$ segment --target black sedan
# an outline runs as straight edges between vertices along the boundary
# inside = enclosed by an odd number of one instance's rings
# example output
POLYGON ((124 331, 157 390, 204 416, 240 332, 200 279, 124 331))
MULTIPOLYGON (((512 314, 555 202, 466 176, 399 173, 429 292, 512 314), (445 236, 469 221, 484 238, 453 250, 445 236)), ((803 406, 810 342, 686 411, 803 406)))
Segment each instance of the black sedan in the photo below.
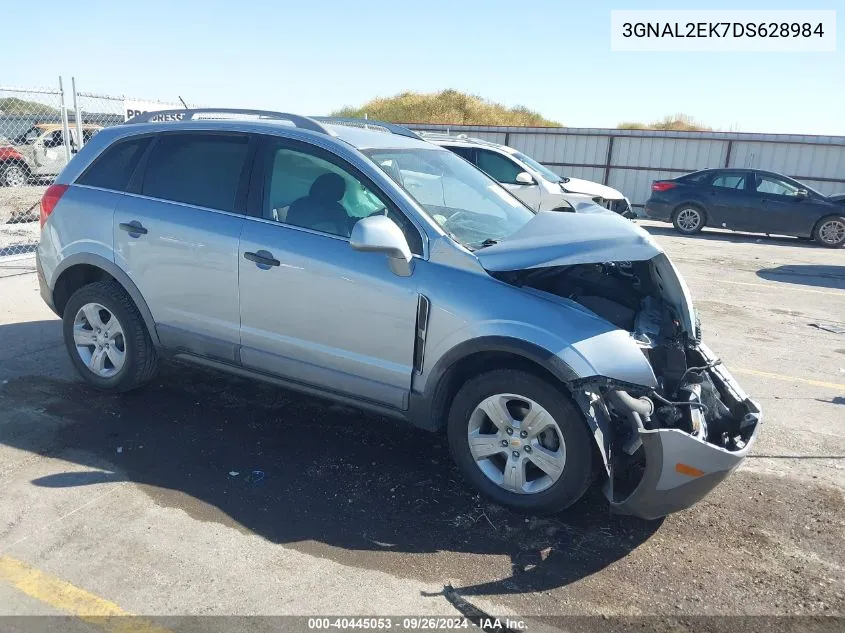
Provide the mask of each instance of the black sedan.
POLYGON ((795 236, 814 239, 825 247, 835 248, 845 246, 845 200, 840 196, 827 197, 791 178, 767 171, 745 169, 711 169, 691 173, 674 179, 653 181, 651 196, 645 206, 645 215, 652 219, 672 222, 678 231, 685 234, 694 234, 706 226, 742 231, 795 236))

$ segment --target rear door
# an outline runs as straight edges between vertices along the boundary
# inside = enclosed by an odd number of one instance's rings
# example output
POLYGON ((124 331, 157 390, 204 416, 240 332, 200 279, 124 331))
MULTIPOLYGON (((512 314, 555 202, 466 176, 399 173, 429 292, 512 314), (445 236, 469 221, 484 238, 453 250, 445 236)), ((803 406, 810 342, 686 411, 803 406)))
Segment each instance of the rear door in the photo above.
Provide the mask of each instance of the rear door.
POLYGON ((164 346, 235 363, 239 336, 238 273, 238 243, 244 220, 247 175, 254 147, 251 136, 239 133, 179 132, 161 134, 153 139, 126 194, 118 205, 114 217, 114 238, 116 263, 125 270, 144 296, 154 318, 160 339, 164 346))
POLYGON ((750 172, 742 170, 723 170, 715 173, 710 182, 707 209, 707 222, 709 226, 728 228, 734 230, 749 230, 753 223, 752 217, 755 213, 754 208, 755 200, 749 190, 750 172))

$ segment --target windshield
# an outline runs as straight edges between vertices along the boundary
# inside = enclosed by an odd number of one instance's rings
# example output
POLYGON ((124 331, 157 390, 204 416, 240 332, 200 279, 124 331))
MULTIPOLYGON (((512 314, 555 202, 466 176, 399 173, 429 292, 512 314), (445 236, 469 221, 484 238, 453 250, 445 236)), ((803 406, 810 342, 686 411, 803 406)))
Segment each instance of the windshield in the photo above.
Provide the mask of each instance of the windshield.
POLYGON ((430 217, 462 244, 474 249, 488 245, 509 236, 528 222, 535 214, 492 179, 463 159, 448 150, 420 148, 416 149, 374 149, 364 151, 378 166, 420 204, 430 217))
POLYGON ((515 152, 511 155, 526 164, 534 170, 538 172, 546 179, 555 183, 563 181, 563 178, 532 158, 519 152, 515 152))

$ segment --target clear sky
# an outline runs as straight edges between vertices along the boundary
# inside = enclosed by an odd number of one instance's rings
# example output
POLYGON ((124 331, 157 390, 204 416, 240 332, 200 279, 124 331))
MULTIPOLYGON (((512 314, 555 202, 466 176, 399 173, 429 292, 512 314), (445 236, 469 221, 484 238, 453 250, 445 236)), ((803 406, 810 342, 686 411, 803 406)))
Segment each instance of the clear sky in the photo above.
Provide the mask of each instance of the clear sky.
POLYGON ((80 90, 172 101, 179 95, 192 103, 285 110, 308 114, 323 114, 344 105, 360 105, 375 96, 387 96, 406 90, 429 92, 451 87, 510 105, 522 104, 564 124, 581 127, 612 127, 623 121, 652 121, 681 111, 715 128, 748 131, 845 135, 845 0, 815 0, 808 6, 799 1, 770 0, 674 2, 515 0, 295 0, 139 0, 135 2, 38 0, 35 4, 5 0, 2 12, 5 57, 0 84, 22 86, 55 85, 57 75, 75 76, 80 90), (614 8, 837 9, 837 53, 627 53, 610 51, 610 10, 614 8))

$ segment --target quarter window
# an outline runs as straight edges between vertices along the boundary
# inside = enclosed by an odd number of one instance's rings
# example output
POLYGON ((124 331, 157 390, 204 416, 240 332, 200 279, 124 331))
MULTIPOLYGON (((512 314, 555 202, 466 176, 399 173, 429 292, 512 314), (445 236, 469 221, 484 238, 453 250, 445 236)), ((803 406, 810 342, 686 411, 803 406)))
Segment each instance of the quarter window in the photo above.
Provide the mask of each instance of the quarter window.
POLYGON ((203 134, 165 134, 158 138, 148 158, 141 191, 142 195, 227 211, 235 211, 235 202, 246 158, 249 143, 247 135, 203 134))
POLYGON ((133 173, 150 140, 148 137, 115 143, 105 150, 83 174, 76 180, 79 184, 119 191, 125 191, 133 173))
POLYGON ((477 150, 477 166, 495 180, 504 184, 518 184, 515 177, 524 170, 514 162, 499 154, 488 150, 477 150))
POLYGON ((740 173, 724 173, 716 176, 711 183, 713 187, 725 189, 744 190, 746 179, 745 175, 740 173))

